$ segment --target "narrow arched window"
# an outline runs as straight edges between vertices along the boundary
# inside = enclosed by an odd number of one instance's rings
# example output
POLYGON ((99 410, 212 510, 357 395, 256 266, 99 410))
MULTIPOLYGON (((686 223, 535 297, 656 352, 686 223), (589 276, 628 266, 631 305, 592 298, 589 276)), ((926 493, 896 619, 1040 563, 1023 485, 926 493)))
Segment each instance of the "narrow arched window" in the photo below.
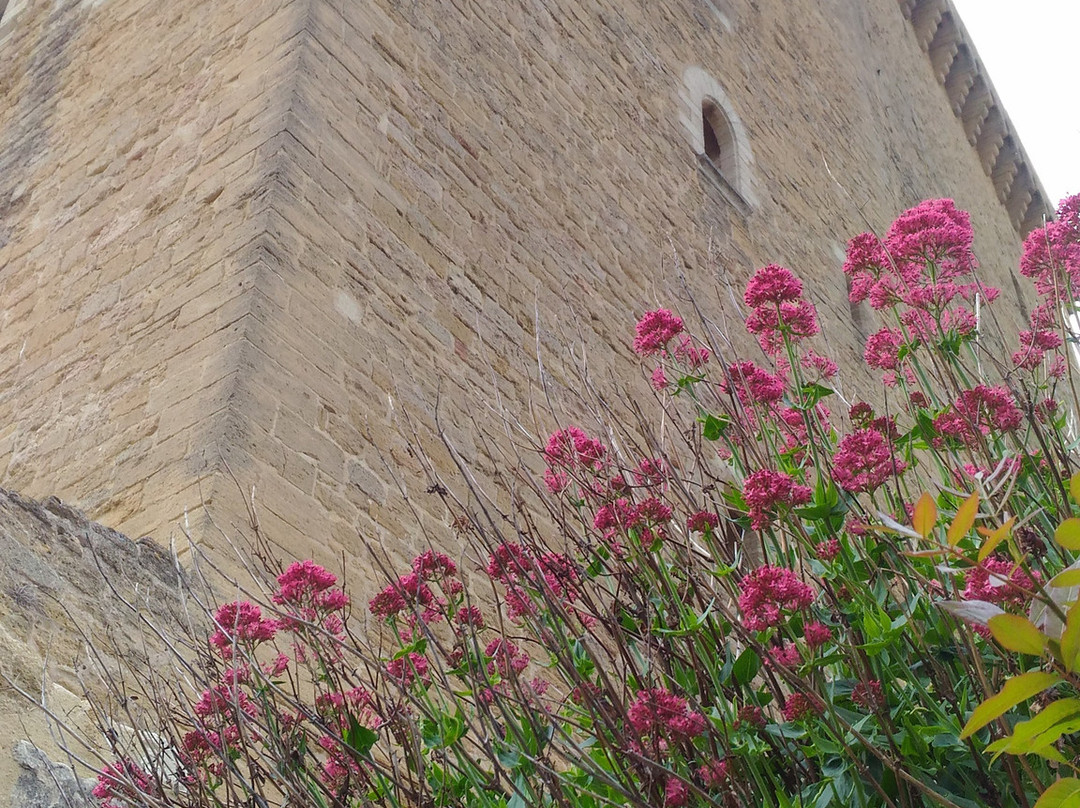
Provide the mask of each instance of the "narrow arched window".
POLYGON ((734 187, 738 187, 737 178, 737 160, 735 135, 730 122, 722 109, 712 99, 705 99, 702 103, 702 122, 705 154, 723 178, 734 187))

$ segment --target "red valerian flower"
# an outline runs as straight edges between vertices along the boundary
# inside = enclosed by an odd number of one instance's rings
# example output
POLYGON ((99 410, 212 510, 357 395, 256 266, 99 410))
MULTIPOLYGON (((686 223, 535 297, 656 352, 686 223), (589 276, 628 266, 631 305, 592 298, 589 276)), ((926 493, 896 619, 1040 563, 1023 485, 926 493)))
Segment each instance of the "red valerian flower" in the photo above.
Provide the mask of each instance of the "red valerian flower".
POLYGON ((800 300, 803 292, 803 283, 788 269, 775 264, 771 264, 757 270, 747 285, 744 300, 749 307, 756 308, 766 305, 800 300))
POLYGON ((544 450, 544 456, 549 464, 562 466, 571 469, 582 467, 596 471, 602 467, 602 461, 607 448, 598 440, 589 437, 583 430, 575 426, 569 426, 551 434, 544 450))
POLYGON ((704 533, 717 528, 719 524, 719 519, 718 515, 712 512, 704 511, 699 511, 688 517, 687 524, 688 531, 704 533))
POLYGON ((747 574, 740 582, 741 593, 738 602, 744 626, 751 631, 760 631, 780 623, 785 613, 809 608, 814 599, 814 592, 808 585, 801 581, 793 571, 787 568, 765 565, 747 574))
POLYGON ((818 648, 826 644, 832 640, 832 632, 830 628, 817 620, 804 625, 804 637, 809 648, 814 649, 818 648))
POLYGON ((1051 304, 1071 303, 1080 292, 1080 194, 1063 199, 1059 204, 1057 219, 1029 233, 1025 240, 1020 265, 1020 273, 1034 280, 1037 292, 1051 304))
POLYGON ((852 691, 851 698, 853 703, 866 709, 872 711, 879 709, 885 705, 885 698, 882 687, 881 682, 877 680, 856 683, 852 691))
POLYGON ((782 713, 785 721, 792 722, 813 717, 821 713, 821 704, 815 697, 802 693, 793 693, 788 695, 782 713))
POLYGON ((272 640, 280 626, 279 621, 263 618, 260 607, 248 601, 237 601, 221 605, 213 615, 217 629, 210 637, 210 641, 219 651, 225 659, 231 658, 233 643, 245 643, 252 644, 272 640))
POLYGON ((1038 571, 1027 572, 1022 566, 1007 559, 989 558, 968 572, 962 594, 963 599, 985 601, 1001 605, 1023 607, 1030 602, 1037 587, 1041 580, 1041 576, 1038 571))
POLYGON ((636 335, 633 345, 634 352, 641 356, 646 356, 662 352, 666 347, 667 343, 683 331, 683 321, 666 309, 658 309, 645 313, 636 325, 636 335))
POLYGON ((1022 414, 1008 389, 1002 386, 991 387, 981 384, 969 390, 963 390, 951 408, 934 419, 934 427, 938 435, 934 444, 941 446, 950 439, 968 447, 977 447, 981 435, 988 435, 991 431, 1006 432, 1018 429, 1022 422, 1022 414))
POLYGON ((762 529, 770 524, 775 510, 779 505, 794 506, 806 504, 810 499, 812 491, 809 487, 795 483, 790 476, 785 473, 769 469, 763 469, 753 473, 745 479, 743 487, 743 497, 749 509, 752 527, 756 530, 762 529))
POLYGON ((690 739, 702 734, 706 727, 706 719, 699 713, 690 711, 687 700, 662 688, 640 690, 627 711, 628 720, 635 733, 639 736, 656 735, 672 739, 690 739))
POLYGON ((735 395, 744 407, 751 407, 756 404, 766 405, 781 400, 784 392, 784 380, 761 368, 751 361, 743 361, 730 365, 727 369, 721 388, 722 392, 735 395))
POLYGON ((858 430, 844 437, 836 454, 833 458, 833 477, 842 488, 851 493, 870 492, 881 486, 893 475, 902 473, 908 464, 894 456, 892 449, 882 432, 872 428, 858 430))

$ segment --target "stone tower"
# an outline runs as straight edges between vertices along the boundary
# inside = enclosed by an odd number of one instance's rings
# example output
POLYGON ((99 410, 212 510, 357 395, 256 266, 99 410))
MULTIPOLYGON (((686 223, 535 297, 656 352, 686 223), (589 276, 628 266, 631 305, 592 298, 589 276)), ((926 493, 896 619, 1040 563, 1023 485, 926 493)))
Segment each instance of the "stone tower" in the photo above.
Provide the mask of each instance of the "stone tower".
POLYGON ((244 516, 237 489, 254 490, 264 528, 298 554, 356 552, 359 534, 408 545, 413 530, 385 462, 415 468, 392 421, 407 410, 422 433, 432 426, 436 399, 466 458, 480 451, 462 415, 494 400, 524 408, 535 393, 538 353, 553 385, 567 380, 568 345, 580 346, 601 373, 631 373, 627 343, 635 314, 670 299, 673 246, 694 291, 707 301, 728 300, 757 265, 775 260, 807 277, 844 360, 856 361, 866 326, 837 282, 844 240, 867 227, 883 229, 900 210, 928 196, 951 196, 972 213, 988 280, 1004 289, 1002 310, 1023 311, 1013 273, 1021 234, 1040 222, 1048 204, 949 0, 661 0, 177 0, 0 0, 0 468, 2 485, 32 495, 56 494, 130 535, 166 539, 178 523, 208 536, 207 512, 225 529, 244 516))

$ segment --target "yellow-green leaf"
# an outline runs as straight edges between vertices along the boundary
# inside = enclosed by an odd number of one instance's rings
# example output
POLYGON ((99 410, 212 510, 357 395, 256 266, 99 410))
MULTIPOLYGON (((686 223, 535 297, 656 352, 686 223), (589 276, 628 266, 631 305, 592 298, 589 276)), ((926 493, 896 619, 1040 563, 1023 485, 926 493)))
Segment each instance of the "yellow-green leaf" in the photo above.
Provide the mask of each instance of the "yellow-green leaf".
POLYGON ((1080 779, 1068 777, 1058 780, 1045 790, 1033 808, 1076 808, 1080 803, 1080 779))
POLYGON ((1074 731, 1077 718, 1080 714, 1080 699, 1068 698, 1055 701, 1029 719, 1018 723, 1014 726, 1012 735, 1001 740, 1006 743, 1001 750, 1016 754, 1027 754, 1054 742, 1064 734, 1074 731))
POLYGON ((1049 585, 1053 587, 1064 588, 1080 585, 1080 568, 1075 569, 1068 569, 1055 576, 1050 580, 1049 585))
POLYGON ((980 549, 978 555, 978 561, 983 561, 996 549, 998 545, 1008 537, 1016 520, 1014 515, 1004 524, 995 530, 987 534, 986 540, 980 549))
POLYGON ((1058 544, 1066 549, 1073 550, 1080 550, 1080 518, 1071 517, 1065 520, 1059 525, 1055 532, 1054 537, 1058 544))
POLYGON ((937 518, 937 508, 933 499, 928 493, 924 492, 916 504, 913 512, 912 523, 913 529, 924 538, 928 538, 936 524, 937 518))
POLYGON ((1072 605, 1068 612, 1065 627, 1060 640, 1061 661, 1068 671, 1073 673, 1080 672, 1080 601, 1072 605))
POLYGON ((1070 492, 1075 502, 1080 503, 1080 472, 1078 472, 1070 478, 1069 485, 1070 492))
POLYGON ((995 639, 1006 649, 1026 654, 1039 655, 1043 652, 1047 639, 1032 622, 1023 616, 1005 613, 988 619, 987 625, 995 639))
POLYGON ((947 539, 949 546, 955 546, 970 530, 974 523, 979 504, 979 498, 977 493, 972 493, 960 506, 954 519, 947 532, 947 539))
POLYGON ((1060 681, 1060 677, 1055 674, 1039 671, 1032 671, 1010 679, 999 693, 987 699, 975 709, 964 727, 960 737, 966 738, 1017 705, 1060 681))

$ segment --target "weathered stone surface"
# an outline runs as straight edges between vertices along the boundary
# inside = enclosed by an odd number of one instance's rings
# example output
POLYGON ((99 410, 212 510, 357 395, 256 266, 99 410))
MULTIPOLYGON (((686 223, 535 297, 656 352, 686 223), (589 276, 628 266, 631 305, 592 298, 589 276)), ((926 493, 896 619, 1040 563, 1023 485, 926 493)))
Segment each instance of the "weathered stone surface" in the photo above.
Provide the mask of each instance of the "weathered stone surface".
MULTIPOLYGON (((176 626, 178 571, 168 552, 147 539, 136 541, 88 520, 79 512, 54 497, 39 503, 0 489, 0 674, 0 784, 18 784, 12 806, 53 805, 54 793, 47 788, 50 779, 41 754, 58 762, 67 758, 55 745, 57 719, 94 744, 103 740, 83 699, 83 683, 94 685, 88 653, 92 645, 105 661, 124 658, 138 665, 151 646, 129 604, 159 626, 176 626), (43 699, 53 719, 17 691, 21 690, 39 704, 43 699), (28 737, 35 744, 17 744, 28 737), (45 785, 30 788, 35 781, 45 785)), ((8 787, 0 790, 0 805, 7 804, 8 787)))
POLYGON ((20 770, 11 794, 11 808, 89 808, 98 805, 90 793, 96 781, 94 778, 78 778, 71 766, 51 761, 43 751, 27 741, 19 741, 12 752, 20 770))

